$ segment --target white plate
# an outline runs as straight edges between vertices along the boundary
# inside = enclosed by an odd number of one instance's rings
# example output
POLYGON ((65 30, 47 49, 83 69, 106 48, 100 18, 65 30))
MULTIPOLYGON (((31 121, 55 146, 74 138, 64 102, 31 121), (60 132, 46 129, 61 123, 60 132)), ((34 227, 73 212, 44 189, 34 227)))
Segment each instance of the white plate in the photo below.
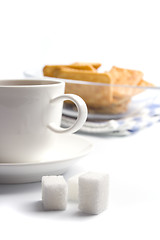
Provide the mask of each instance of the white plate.
POLYGON ((65 135, 58 135, 54 145, 54 149, 52 155, 49 159, 45 159, 44 162, 30 163, 0 163, 0 183, 10 184, 11 183, 20 183, 35 182, 40 181, 42 176, 47 175, 54 175, 63 174, 70 167, 80 158, 89 153, 92 147, 92 143, 86 139, 77 135, 71 134, 65 135))
POLYGON ((30 68, 26 70, 23 72, 24 76, 28 78, 29 77, 44 77, 43 72, 42 70, 45 65, 44 65, 40 68, 39 66, 36 70, 36 68, 30 68))

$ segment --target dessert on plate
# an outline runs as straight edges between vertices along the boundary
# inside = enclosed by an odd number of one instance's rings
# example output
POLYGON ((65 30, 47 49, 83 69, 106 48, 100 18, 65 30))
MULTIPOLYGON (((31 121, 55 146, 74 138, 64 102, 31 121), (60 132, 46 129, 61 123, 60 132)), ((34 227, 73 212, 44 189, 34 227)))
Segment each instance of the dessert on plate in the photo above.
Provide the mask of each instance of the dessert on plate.
MULTIPOLYGON (((66 81, 66 85, 65 92, 70 93, 76 94, 83 98, 87 105, 90 113, 113 114, 120 114, 126 112, 127 109, 132 97, 144 91, 144 87, 150 87, 154 85, 148 82, 143 79, 143 72, 136 70, 132 70, 121 68, 114 66, 108 71, 102 72, 97 71, 101 67, 101 63, 86 63, 76 62, 68 65, 45 65, 43 69, 43 75, 49 77, 59 78, 64 79, 68 79, 71 81, 66 81)), ((68 106, 73 103, 67 102, 68 106)))

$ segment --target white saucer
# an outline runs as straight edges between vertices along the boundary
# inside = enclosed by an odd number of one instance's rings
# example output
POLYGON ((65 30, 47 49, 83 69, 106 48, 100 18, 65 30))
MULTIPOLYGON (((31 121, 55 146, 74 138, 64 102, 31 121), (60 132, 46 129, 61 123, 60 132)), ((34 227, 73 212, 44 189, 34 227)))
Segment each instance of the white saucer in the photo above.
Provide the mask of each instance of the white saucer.
POLYGON ((47 175, 56 175, 63 174, 70 167, 80 158, 89 153, 92 147, 92 143, 86 139, 77 135, 71 134, 65 135, 58 135, 54 145, 53 155, 51 159, 47 159, 43 162, 29 163, 0 163, 0 183, 10 184, 13 183, 22 183, 35 182, 40 181, 42 176, 47 175))

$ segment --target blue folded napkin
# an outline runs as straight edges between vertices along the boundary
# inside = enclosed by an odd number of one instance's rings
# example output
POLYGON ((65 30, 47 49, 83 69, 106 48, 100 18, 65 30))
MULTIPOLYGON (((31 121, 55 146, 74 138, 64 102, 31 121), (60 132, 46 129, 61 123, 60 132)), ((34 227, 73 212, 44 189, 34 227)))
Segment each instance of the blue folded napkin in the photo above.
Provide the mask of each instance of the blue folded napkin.
MULTIPOLYGON (((87 120, 86 122, 80 130, 81 132, 97 134, 105 134, 110 135, 125 136, 136 133, 137 132, 146 127, 150 127, 151 126, 155 123, 159 121, 160 121, 160 104, 152 104, 147 106, 142 110, 136 114, 133 115, 122 119, 111 120, 101 121, 94 119, 94 121, 92 120, 87 120)), ((63 115, 62 118, 62 126, 64 127, 68 127, 72 125, 74 123, 75 119, 69 116, 63 115)))

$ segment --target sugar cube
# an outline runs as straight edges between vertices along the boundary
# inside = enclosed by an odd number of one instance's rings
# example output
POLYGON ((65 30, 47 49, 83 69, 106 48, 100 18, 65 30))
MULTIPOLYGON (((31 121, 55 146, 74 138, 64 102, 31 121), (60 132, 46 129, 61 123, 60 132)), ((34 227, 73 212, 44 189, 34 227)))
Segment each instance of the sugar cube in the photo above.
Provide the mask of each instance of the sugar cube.
POLYGON ((78 186, 79 176, 83 174, 84 173, 79 173, 81 174, 78 174, 68 179, 68 200, 72 201, 76 201, 74 202, 78 201, 78 191, 79 193, 78 188, 78 186))
POLYGON ((45 210, 65 210, 67 205, 68 193, 68 187, 66 182, 63 176, 43 176, 42 179, 42 198, 43 206, 45 210))
POLYGON ((94 214, 98 214, 105 210, 107 206, 108 194, 108 181, 109 179, 108 174, 89 172, 79 176, 79 209, 85 213, 94 214))

